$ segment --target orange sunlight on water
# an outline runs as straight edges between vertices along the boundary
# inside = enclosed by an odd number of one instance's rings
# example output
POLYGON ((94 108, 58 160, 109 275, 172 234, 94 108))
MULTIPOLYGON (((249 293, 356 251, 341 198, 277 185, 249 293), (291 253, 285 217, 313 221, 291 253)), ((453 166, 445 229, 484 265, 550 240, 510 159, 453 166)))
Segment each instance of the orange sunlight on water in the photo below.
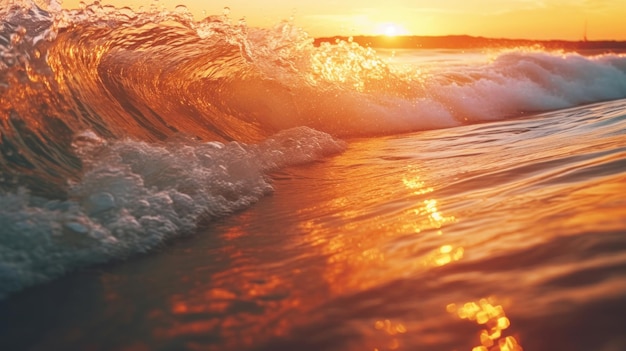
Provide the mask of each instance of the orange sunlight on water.
POLYGON ((481 299, 478 303, 474 302, 468 302, 459 307, 453 303, 446 306, 446 310, 451 313, 456 313, 460 319, 472 321, 484 327, 480 332, 479 336, 481 345, 473 348, 472 351, 522 351, 523 349, 514 336, 505 336, 504 331, 509 328, 511 324, 510 320, 506 316, 502 305, 492 305, 493 298, 488 299, 481 299))
MULTIPOLYGON (((272 206, 280 206, 279 213, 293 213, 302 220, 295 223, 296 228, 284 223, 272 224, 272 218, 266 218, 267 226, 277 225, 276 232, 277 240, 290 242, 282 245, 297 254, 286 260, 294 264, 293 270, 284 270, 284 263, 268 265, 257 245, 242 247, 241 242, 255 236, 255 228, 249 226, 258 220, 244 213, 238 215, 236 224, 231 223, 222 238, 227 244, 218 251, 219 255, 227 258, 230 262, 227 269, 215 273, 207 280, 210 284, 191 287, 185 294, 171 296, 169 313, 173 318, 172 325, 154 330, 154 337, 163 341, 207 333, 220 335, 230 349, 252 345, 260 341, 286 335, 308 321, 306 316, 330 299, 339 298, 387 285, 402 277, 426 272, 463 260, 464 248, 458 240, 446 240, 445 227, 456 221, 455 217, 440 210, 438 201, 433 195, 433 190, 422 178, 421 170, 415 166, 401 167, 402 172, 361 182, 366 176, 358 166, 361 154, 352 155, 348 153, 332 160, 334 170, 349 173, 320 175, 321 179, 342 179, 347 180, 336 184, 318 184, 318 191, 299 195, 280 194, 281 199, 267 198, 272 206), (386 198, 389 204, 378 210, 374 209, 386 198), (400 204, 393 204, 398 197, 406 199, 400 204), (300 234, 285 236, 285 232, 293 231, 300 234), (192 316, 205 316, 198 321, 192 316)), ((367 326, 374 333, 379 333, 380 350, 397 349, 403 342, 399 339, 410 332, 409 326, 400 321, 382 318, 367 326)), ((384 147, 385 140, 368 140, 370 150, 384 147)), ((410 327, 416 332, 426 324, 410 327)), ((264 241, 273 239, 259 238, 264 241)))
MULTIPOLYGON (((354 165, 359 163, 358 158, 339 157, 334 160, 338 169, 352 169, 357 173, 343 176, 354 181, 343 183, 344 187, 335 189, 338 195, 328 202, 318 205, 331 213, 336 213, 335 226, 331 228, 315 219, 301 223, 301 231, 308 233, 307 240, 311 246, 319 248, 327 259, 327 269, 324 275, 330 289, 337 295, 368 289, 375 286, 379 286, 408 272, 423 271, 449 264, 463 258, 464 248, 453 241, 425 251, 419 247, 396 247, 388 245, 390 240, 411 240, 412 236, 424 235, 428 236, 433 235, 437 241, 445 240, 445 225, 455 221, 455 217, 441 212, 436 198, 431 197, 433 189, 421 180, 420 168, 409 166, 397 178, 387 177, 382 185, 380 181, 357 182, 366 175, 359 175, 354 165), (388 198, 391 202, 395 195, 407 199, 407 204, 394 210, 381 209, 378 214, 372 214, 372 208, 382 199, 388 198), (359 186, 359 192, 355 194, 350 189, 359 186), (408 253, 414 250, 421 253, 417 256, 408 253), (388 189, 395 189, 391 194, 388 189), (358 202, 362 206, 354 206, 358 202)), ((374 139, 369 147, 373 150, 383 147, 374 139)))
MULTIPOLYGON (((493 153, 481 153, 480 148, 495 149, 489 142, 476 142, 473 151, 465 144, 473 131, 490 125, 475 125, 459 129, 466 139, 458 138, 454 131, 428 131, 416 135, 351 140, 347 152, 320 162, 275 173, 275 193, 263 199, 254 208, 212 223, 220 237, 205 248, 193 248, 203 256, 194 263, 186 251, 180 255, 186 269, 166 284, 184 287, 165 296, 166 308, 149 312, 158 325, 149 332, 161 344, 181 342, 190 350, 281 349, 282 342, 297 344, 328 334, 335 344, 332 350, 410 350, 414 349, 492 351, 519 351, 531 347, 537 334, 528 336, 529 324, 536 325, 545 313, 557 313, 567 302, 580 304, 592 298, 610 297, 624 291, 623 280, 613 279, 599 285, 560 288, 546 283, 566 277, 576 263, 558 261, 562 245, 592 239, 595 235, 567 238, 562 227, 568 226, 591 232, 598 229, 617 230, 623 226, 623 207, 594 212, 601 198, 620 203, 622 177, 610 186, 596 179, 563 195, 569 199, 555 203, 535 202, 538 192, 555 191, 555 187, 536 187, 537 180, 531 177, 519 180, 519 162, 529 156, 544 159, 554 152, 553 146, 537 145, 533 153, 517 154, 520 141, 508 150, 507 157, 495 162, 493 153), (547 221, 541 216, 553 216, 567 203, 579 212, 562 221, 547 221), (437 150, 444 153, 462 152, 465 158, 441 157, 432 162, 425 156, 437 150), (457 166, 474 176, 454 182, 449 176, 457 166), (345 329, 363 337, 341 348, 345 329), (502 189, 518 189, 517 195, 498 202, 502 189), (490 223, 495 218, 506 218, 507 225, 490 223), (549 263, 538 266, 533 263, 544 258, 549 263), (215 258, 214 266, 207 265, 208 258, 215 258)), ((535 168, 537 178, 546 182, 545 172, 535 168)), ((593 266, 617 258, 603 257, 601 262, 584 263, 593 266)), ((489 128, 506 128, 502 122, 489 128)), ((566 256, 576 251, 565 248, 566 256)), ((572 151, 561 145, 559 150, 572 151)))

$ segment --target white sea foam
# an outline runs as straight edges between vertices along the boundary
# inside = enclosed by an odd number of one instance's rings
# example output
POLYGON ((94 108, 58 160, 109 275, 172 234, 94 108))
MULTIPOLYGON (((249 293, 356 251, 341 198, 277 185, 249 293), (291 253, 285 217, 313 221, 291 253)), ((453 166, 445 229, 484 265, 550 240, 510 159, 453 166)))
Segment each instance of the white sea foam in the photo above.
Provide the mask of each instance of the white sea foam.
MULTIPOLYGON (((257 77, 231 81, 228 105, 245 114, 254 114, 262 123, 278 129, 300 125, 306 125, 340 136, 383 134, 452 127, 467 123, 513 118, 520 115, 561 109, 596 102, 626 98, 626 55, 614 54, 587 56, 582 54, 518 49, 506 50, 486 56, 484 62, 475 59, 465 62, 426 64, 419 61, 420 55, 431 55, 418 50, 410 51, 417 61, 409 66, 405 60, 401 66, 387 64, 369 49, 363 48, 353 43, 322 46, 318 48, 307 47, 306 55, 296 52, 282 53, 289 65, 268 64, 276 56, 264 57, 266 43, 260 49, 252 44, 256 68, 263 72, 262 78, 257 77)), ((258 45, 256 36, 250 36, 249 40, 258 45)))
MULTIPOLYGON (((565 54, 557 52, 509 50, 497 54, 490 60, 482 63, 472 62, 465 64, 427 66, 413 65, 408 71, 391 69, 392 74, 379 83, 382 87, 369 87, 374 91, 359 93, 347 93, 346 103, 339 105, 345 110, 352 110, 349 114, 359 126, 343 134, 375 132, 398 132, 442 128, 468 123, 511 118, 524 114, 548 111, 577 106, 589 103, 626 98, 626 55, 610 54, 589 57, 574 53, 565 54)), ((324 104, 322 115, 332 117, 334 113, 331 109, 334 104, 324 104)), ((415 50, 414 55, 419 58, 420 52, 415 50)))
POLYGON ((587 57, 577 54, 568 54, 533 51, 508 51, 497 55, 490 63, 474 66, 456 67, 454 72, 442 71, 430 89, 435 99, 442 102, 450 110, 454 112, 456 118, 463 121, 478 121, 502 119, 522 113, 554 110, 594 102, 612 100, 626 97, 626 56, 613 54, 591 57, 587 57))
POLYGON ((32 195, 25 189, 0 195, 0 297, 24 287, 49 280, 73 269, 147 251, 171 238, 192 232, 200 221, 222 216, 247 207, 272 190, 266 173, 279 168, 308 162, 343 150, 345 145, 326 134, 304 127, 283 131, 257 145, 250 145, 234 142, 224 144, 216 142, 203 143, 190 140, 177 140, 158 145, 130 140, 107 142, 98 138, 92 131, 80 134, 74 143, 85 164, 85 172, 80 181, 70 186, 69 199, 64 201, 43 199, 32 195))

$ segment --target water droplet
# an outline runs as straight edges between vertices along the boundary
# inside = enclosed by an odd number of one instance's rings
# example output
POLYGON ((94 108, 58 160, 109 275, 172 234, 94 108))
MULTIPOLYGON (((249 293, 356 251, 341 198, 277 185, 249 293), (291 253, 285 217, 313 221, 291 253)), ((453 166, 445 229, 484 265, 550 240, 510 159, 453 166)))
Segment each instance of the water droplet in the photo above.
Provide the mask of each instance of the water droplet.
POLYGON ((85 225, 79 222, 67 222, 66 224, 65 222, 65 227, 75 233, 80 234, 86 234, 90 231, 89 230, 85 225))
POLYGON ((179 13, 180 14, 184 14, 189 12, 188 8, 184 5, 177 5, 175 8, 175 12, 179 13))
POLYGON ((295 8, 292 9, 289 19, 287 20, 292 23, 295 21, 295 18, 297 14, 297 9, 295 8))
POLYGON ((22 39, 22 37, 16 33, 14 33, 10 35, 10 37, 11 45, 14 46, 20 43, 22 39))

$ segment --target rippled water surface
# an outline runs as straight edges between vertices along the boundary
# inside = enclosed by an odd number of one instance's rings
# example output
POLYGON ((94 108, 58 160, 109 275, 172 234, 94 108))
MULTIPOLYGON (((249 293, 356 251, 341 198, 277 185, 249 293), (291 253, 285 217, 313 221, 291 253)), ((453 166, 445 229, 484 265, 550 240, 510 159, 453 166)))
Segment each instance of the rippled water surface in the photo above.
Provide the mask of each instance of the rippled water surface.
POLYGON ((275 192, 248 209, 203 226, 198 234, 161 248, 159 252, 116 264, 90 268, 0 302, 0 341, 10 349, 49 350, 466 350, 626 350, 626 124, 626 100, 562 110, 534 117, 385 137, 349 140, 346 152, 309 165, 281 170, 271 175, 275 192))
POLYGON ((0 349, 5 350, 205 350, 212 351, 319 350, 626 351, 626 55, 614 52, 570 53, 533 47, 490 50, 416 50, 376 51, 348 40, 319 45, 290 19, 269 28, 254 28, 224 12, 195 20, 183 4, 172 11, 154 6, 136 10, 95 3, 64 11, 56 1, 0 0, 0 349))

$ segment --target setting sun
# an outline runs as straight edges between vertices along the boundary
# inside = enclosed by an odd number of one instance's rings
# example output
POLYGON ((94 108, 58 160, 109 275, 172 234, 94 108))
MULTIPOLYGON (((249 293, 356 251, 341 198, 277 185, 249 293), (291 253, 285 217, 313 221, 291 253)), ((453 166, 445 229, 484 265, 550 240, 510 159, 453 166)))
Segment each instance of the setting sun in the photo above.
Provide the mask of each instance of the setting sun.
POLYGON ((391 37, 401 35, 407 35, 409 34, 407 30, 403 27, 395 23, 381 23, 377 28, 376 33, 380 35, 383 35, 391 37))

